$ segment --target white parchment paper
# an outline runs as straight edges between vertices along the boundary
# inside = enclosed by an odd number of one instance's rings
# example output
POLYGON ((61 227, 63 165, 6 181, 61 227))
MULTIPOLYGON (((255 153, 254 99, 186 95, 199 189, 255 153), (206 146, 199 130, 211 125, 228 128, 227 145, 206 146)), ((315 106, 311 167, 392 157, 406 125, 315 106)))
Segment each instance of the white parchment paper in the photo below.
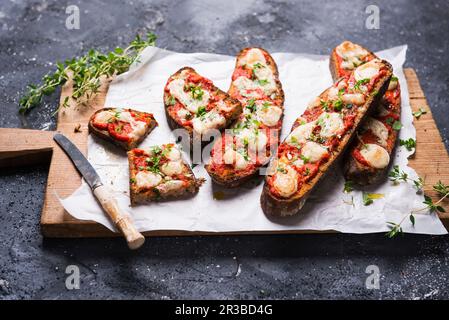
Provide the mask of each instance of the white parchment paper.
MULTIPOLYGON (((222 232, 245 231, 308 230, 333 230, 350 233, 388 232, 387 221, 399 222, 411 210, 422 208, 423 195, 419 195, 411 184, 405 183, 395 186, 387 180, 381 185, 364 191, 384 194, 384 198, 376 200, 370 206, 363 206, 362 191, 354 191, 350 194, 342 193, 344 180, 338 166, 325 180, 309 199, 299 215, 286 219, 272 221, 266 218, 259 206, 262 183, 234 189, 224 189, 213 185, 203 166, 199 165, 193 169, 196 176, 206 178, 206 182, 194 198, 149 204, 131 208, 129 204, 129 179, 127 158, 124 152, 89 135, 88 146, 88 158, 100 175, 104 183, 112 187, 121 208, 132 216, 139 231, 160 230, 176 230, 222 232), (220 200, 214 198, 218 193, 220 200)), ((105 107, 128 107, 153 113, 159 125, 143 143, 142 147, 158 144, 173 142, 175 138, 167 124, 163 104, 163 89, 169 76, 183 66, 191 66, 200 74, 212 80, 217 86, 226 91, 229 87, 236 57, 215 54, 197 53, 188 54, 172 52, 152 47, 144 50, 139 63, 132 66, 130 71, 118 77, 111 85, 106 98, 105 107)), ((285 113, 282 136, 287 135, 294 121, 304 110, 308 102, 333 83, 328 67, 328 56, 287 53, 274 53, 273 57, 278 65, 280 77, 285 93, 285 113)), ((400 139, 417 138, 413 124, 407 85, 403 73, 402 66, 405 60, 407 47, 401 46, 379 52, 379 56, 393 64, 395 74, 399 79, 402 91, 402 110, 401 121, 404 125, 399 134, 400 139)), ((61 201, 66 210, 75 217, 82 220, 93 220, 115 231, 114 227, 105 215, 86 184, 84 184, 70 196, 61 201)), ((402 224, 405 232, 435 234, 447 234, 446 230, 436 215, 425 211, 415 215, 416 222, 414 228, 407 218, 402 224)), ((412 178, 417 178, 416 172, 407 165, 410 152, 398 146, 392 160, 412 178)))

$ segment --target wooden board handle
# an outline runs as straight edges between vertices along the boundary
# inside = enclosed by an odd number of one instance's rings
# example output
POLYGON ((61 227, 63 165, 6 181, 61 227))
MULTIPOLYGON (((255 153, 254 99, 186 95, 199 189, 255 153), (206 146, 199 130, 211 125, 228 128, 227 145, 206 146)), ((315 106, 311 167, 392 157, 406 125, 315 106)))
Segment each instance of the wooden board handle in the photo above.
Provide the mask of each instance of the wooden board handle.
POLYGON ((94 189, 93 193, 99 201, 101 205, 115 225, 125 237, 129 247, 131 250, 137 249, 142 246, 145 240, 144 236, 136 229, 129 216, 123 213, 120 209, 117 202, 109 188, 103 185, 94 189))

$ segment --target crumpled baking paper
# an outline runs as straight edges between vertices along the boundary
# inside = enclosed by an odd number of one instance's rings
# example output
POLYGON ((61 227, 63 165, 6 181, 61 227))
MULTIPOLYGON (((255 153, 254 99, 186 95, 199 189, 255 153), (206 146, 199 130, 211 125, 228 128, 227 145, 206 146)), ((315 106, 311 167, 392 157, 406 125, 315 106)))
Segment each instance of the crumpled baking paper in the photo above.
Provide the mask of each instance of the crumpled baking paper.
MULTIPOLYGON (((367 192, 384 194, 383 198, 375 200, 373 204, 365 206, 362 200, 362 191, 354 191, 349 194, 343 193, 344 179, 338 166, 332 171, 310 197, 299 215, 285 219, 269 220, 264 214, 260 206, 260 196, 262 188, 262 178, 245 187, 228 189, 213 185, 202 164, 193 168, 196 177, 205 177, 206 182, 195 197, 187 200, 177 200, 130 207, 129 194, 129 177, 126 153, 90 135, 88 145, 88 158, 101 177, 104 183, 114 189, 120 207, 131 215, 139 231, 169 230, 203 231, 208 232, 330 230, 348 233, 362 233, 385 232, 390 230, 386 222, 398 222, 405 218, 402 224, 404 232, 431 234, 447 234, 437 215, 424 210, 416 214, 414 227, 406 215, 412 210, 423 208, 423 195, 417 193, 411 183, 401 183, 395 186, 386 178, 384 184, 363 190, 367 192)), ((133 65, 127 73, 121 75, 111 83, 104 107, 127 107, 153 113, 159 125, 143 142, 142 147, 158 144, 174 142, 175 138, 167 124, 163 103, 163 89, 169 76, 183 66, 191 66, 200 74, 210 79, 222 90, 228 91, 236 57, 205 53, 177 53, 150 46, 142 52, 140 62, 133 65)), ((328 67, 328 56, 287 53, 271 54, 278 65, 280 78, 285 94, 285 113, 282 136, 287 136, 294 121, 304 110, 310 100, 333 83, 328 67)), ((77 219, 95 221, 114 231, 115 227, 108 219, 85 182, 69 197, 61 200, 65 209, 77 219)), ((416 138, 407 85, 402 68, 406 55, 407 46, 401 46, 378 52, 379 56, 387 60, 393 65, 395 74, 399 79, 402 92, 402 110, 401 121, 403 125, 399 135, 401 139, 416 138)), ((398 147, 393 155, 393 164, 397 165, 413 179, 417 178, 416 172, 407 165, 410 152, 403 147, 398 147)))

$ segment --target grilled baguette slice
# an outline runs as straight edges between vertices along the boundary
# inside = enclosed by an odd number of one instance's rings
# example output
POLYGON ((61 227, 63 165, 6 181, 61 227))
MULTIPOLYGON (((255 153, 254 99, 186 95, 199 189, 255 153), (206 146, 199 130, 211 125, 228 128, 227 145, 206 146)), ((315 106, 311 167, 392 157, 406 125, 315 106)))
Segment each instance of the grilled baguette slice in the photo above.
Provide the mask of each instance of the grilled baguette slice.
POLYGON ((134 149, 128 152, 129 169, 130 179, 130 198, 132 206, 143 203, 162 200, 191 196, 197 193, 204 180, 195 178, 190 166, 182 159, 181 153, 175 144, 165 144, 160 146, 154 146, 148 149, 134 149))
POLYGON ((269 216, 290 216, 299 212, 311 192, 315 189, 319 182, 329 171, 331 167, 342 154, 355 134, 356 131, 369 112, 387 90, 392 73, 392 66, 386 61, 376 59, 357 68, 348 79, 340 79, 310 103, 303 115, 296 120, 289 135, 280 145, 276 155, 270 164, 261 196, 261 205, 265 214, 269 216), (363 88, 355 86, 356 82, 361 78, 370 78, 369 84, 363 88))
MULTIPOLYGON (((393 76, 390 82, 388 89, 373 113, 362 125, 357 134, 359 137, 352 142, 344 156, 344 162, 343 160, 345 178, 359 185, 367 185, 376 183, 382 180, 386 176, 391 155, 396 144, 398 133, 394 128, 394 123, 400 119, 401 103, 400 86, 397 78, 393 76)), ((353 65, 359 65, 377 58, 375 54, 359 45, 348 41, 345 41, 333 49, 330 59, 330 68, 334 81, 342 77, 348 78, 355 67, 353 65)))
POLYGON ((158 124, 151 113, 142 112, 131 109, 111 108, 102 108, 104 109, 97 110, 91 117, 88 124, 89 132, 126 150, 130 150, 135 147, 144 140, 144 139, 158 124))
POLYGON ((238 54, 230 88, 228 92, 232 98, 239 100, 243 107, 243 112, 229 130, 222 134, 221 138, 214 144, 209 162, 204 167, 215 183, 229 187, 234 187, 240 185, 258 173, 259 168, 268 163, 269 159, 279 143, 279 137, 282 125, 283 113, 284 95, 280 81, 277 66, 275 62, 268 52, 261 48, 245 48, 238 54))
POLYGON ((212 81, 200 75, 192 68, 188 67, 183 67, 174 74, 170 76, 164 89, 164 101, 165 109, 169 125, 173 130, 177 128, 185 128, 189 133, 191 145, 194 139, 201 141, 201 135, 207 135, 214 130, 221 130, 228 127, 242 112, 242 107, 239 101, 230 97, 229 95, 213 85, 212 81))

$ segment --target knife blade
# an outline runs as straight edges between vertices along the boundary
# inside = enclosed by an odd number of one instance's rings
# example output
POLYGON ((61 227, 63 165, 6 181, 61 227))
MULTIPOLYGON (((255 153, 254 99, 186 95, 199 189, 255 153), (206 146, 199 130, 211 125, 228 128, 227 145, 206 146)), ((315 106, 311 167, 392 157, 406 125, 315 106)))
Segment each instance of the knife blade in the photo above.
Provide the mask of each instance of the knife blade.
POLYGON ((117 228, 124 235, 130 249, 136 249, 143 245, 145 239, 141 233, 135 228, 130 216, 122 212, 116 200, 112 191, 102 183, 100 177, 90 163, 75 145, 67 138, 61 134, 55 134, 53 138, 60 147, 64 150, 88 184, 92 190, 94 195, 117 228))
POLYGON ((92 190, 102 185, 101 179, 95 170, 78 148, 67 138, 63 134, 56 133, 53 138, 58 144, 67 154, 74 164, 77 169, 81 174, 92 190))

